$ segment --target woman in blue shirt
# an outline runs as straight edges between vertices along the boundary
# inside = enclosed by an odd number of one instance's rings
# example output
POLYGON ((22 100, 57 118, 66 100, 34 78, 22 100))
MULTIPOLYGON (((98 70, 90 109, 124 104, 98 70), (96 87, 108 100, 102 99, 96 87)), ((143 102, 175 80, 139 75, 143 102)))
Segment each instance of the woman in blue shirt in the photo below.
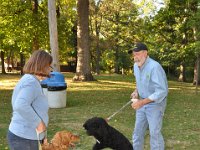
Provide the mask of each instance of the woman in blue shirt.
POLYGON ((166 105, 168 90, 168 85, 166 76, 165 72, 160 64, 148 56, 148 50, 146 45, 142 43, 137 43, 135 48, 128 52, 133 55, 135 64, 134 65, 134 74, 136 81, 136 87, 135 91, 131 95, 131 97, 138 100, 132 104, 132 108, 136 110, 136 115, 135 128, 133 134, 133 146, 134 150, 144 150, 144 138, 146 129, 149 127, 150 135, 150 142, 151 150, 164 150, 164 140, 161 132, 163 116, 166 105))
POLYGON ((36 132, 40 133, 39 140, 43 140, 45 137, 44 133, 47 127, 48 123, 48 102, 43 92, 39 81, 49 76, 51 70, 50 66, 52 62, 52 56, 48 53, 42 50, 38 50, 34 52, 25 65, 23 69, 24 73, 23 77, 19 81, 14 89, 12 96, 12 110, 13 108, 12 118, 10 123, 8 132, 7 137, 10 150, 38 150, 38 138, 36 132))

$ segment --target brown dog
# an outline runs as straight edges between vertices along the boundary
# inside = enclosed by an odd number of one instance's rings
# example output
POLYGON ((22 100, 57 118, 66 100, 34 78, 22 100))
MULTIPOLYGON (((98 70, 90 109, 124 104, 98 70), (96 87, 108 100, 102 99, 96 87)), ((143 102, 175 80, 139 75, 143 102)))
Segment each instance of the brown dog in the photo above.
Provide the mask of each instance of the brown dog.
POLYGON ((56 133, 51 141, 51 143, 48 143, 47 140, 45 140, 43 145, 42 146, 42 150, 67 150, 70 148, 68 147, 73 147, 76 145, 72 142, 76 142, 79 141, 79 137, 77 135, 73 135, 71 132, 67 131, 60 131, 56 133))

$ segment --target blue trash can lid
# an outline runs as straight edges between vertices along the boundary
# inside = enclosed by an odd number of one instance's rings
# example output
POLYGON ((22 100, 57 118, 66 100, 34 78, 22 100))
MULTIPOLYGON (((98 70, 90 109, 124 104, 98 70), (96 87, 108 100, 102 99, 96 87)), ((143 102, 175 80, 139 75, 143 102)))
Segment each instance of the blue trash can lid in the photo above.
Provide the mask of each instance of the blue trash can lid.
POLYGON ((40 82, 42 87, 43 88, 47 88, 48 83, 50 79, 51 78, 47 78, 45 79, 40 82))
POLYGON ((50 75, 50 80, 49 80, 47 85, 48 91, 54 91, 65 90, 67 87, 67 83, 66 85, 64 75, 59 72, 51 72, 50 75))
POLYGON ((67 86, 65 82, 50 82, 52 81, 48 82, 47 86, 48 84, 48 87, 58 87, 67 86))
POLYGON ((58 72, 51 72, 50 75, 50 82, 65 82, 64 75, 62 73, 58 72))

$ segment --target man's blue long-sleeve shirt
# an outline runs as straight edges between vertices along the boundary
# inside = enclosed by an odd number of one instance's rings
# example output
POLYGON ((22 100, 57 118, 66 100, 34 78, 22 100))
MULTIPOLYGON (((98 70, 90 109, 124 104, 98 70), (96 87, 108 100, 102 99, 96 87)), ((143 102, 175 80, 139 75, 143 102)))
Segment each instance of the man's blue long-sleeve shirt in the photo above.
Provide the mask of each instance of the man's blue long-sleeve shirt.
POLYGON ((148 56, 145 62, 141 68, 138 67, 137 64, 134 64, 134 73, 136 80, 136 86, 140 97, 143 98, 148 98, 153 101, 154 101, 153 103, 149 103, 149 105, 154 104, 161 104, 166 105, 166 99, 168 92, 168 85, 166 76, 165 72, 160 64, 154 60, 149 57, 148 56))

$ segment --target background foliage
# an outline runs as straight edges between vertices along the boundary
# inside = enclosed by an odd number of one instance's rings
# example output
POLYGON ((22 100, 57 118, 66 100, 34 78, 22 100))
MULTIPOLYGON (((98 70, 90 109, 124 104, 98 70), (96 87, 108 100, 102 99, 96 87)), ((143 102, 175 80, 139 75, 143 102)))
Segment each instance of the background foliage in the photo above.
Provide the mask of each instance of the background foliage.
MULTIPOLYGON (((130 73, 132 68, 132 62, 127 52, 137 41, 145 42, 150 50, 149 52, 150 56, 159 61, 165 69, 168 75, 172 75, 181 81, 187 81, 192 82, 194 77, 195 65, 199 57, 200 51, 199 33, 200 29, 198 22, 200 21, 199 0, 185 0, 181 1, 177 0, 149 1, 144 0, 140 1, 124 0, 90 0, 89 10, 90 48, 92 71, 99 74, 105 72, 126 73, 130 73)), ((20 64, 20 54, 26 58, 30 55, 35 48, 45 49, 49 50, 48 17, 47 0, 0 0, 0 51, 5 54, 0 58, 5 60, 6 63, 10 64, 14 67, 20 64)), ((60 61, 61 65, 65 65, 76 64, 77 56, 77 39, 76 35, 77 27, 77 0, 59 0, 56 4, 57 12, 59 47, 60 61)))

